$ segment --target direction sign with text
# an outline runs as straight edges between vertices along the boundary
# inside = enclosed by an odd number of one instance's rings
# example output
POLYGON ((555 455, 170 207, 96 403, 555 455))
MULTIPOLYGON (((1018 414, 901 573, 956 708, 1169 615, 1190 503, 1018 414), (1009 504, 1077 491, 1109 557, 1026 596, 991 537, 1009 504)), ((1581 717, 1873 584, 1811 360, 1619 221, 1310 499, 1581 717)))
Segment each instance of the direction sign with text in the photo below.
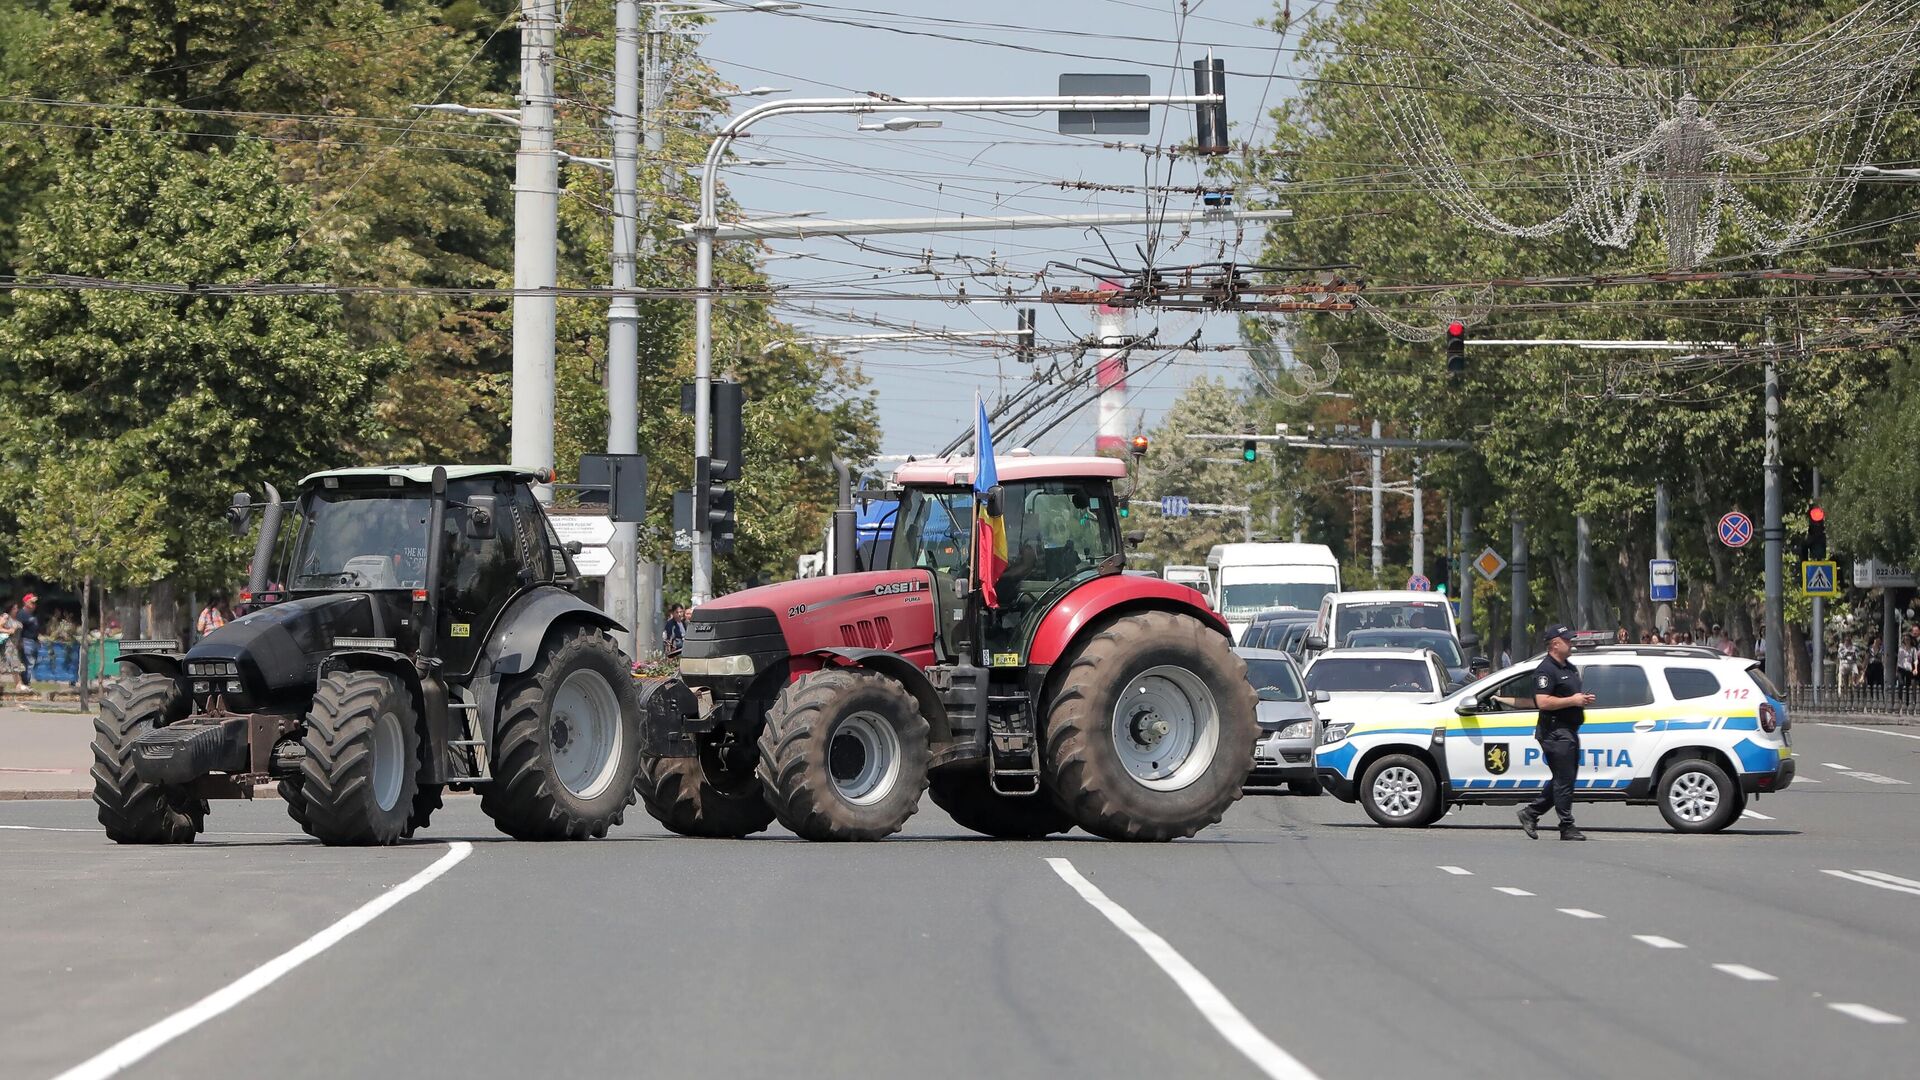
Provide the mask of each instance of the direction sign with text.
POLYGON ((572 556, 573 562, 583 577, 601 577, 606 575, 614 566, 614 559, 611 550, 605 547, 592 546, 583 548, 572 556))
POLYGON ((549 512, 549 520, 552 524, 556 535, 563 544, 576 541, 586 546, 598 546, 607 544, 613 539, 615 528, 613 520, 604 514, 569 514, 549 512))
POLYGON ((1160 501, 1162 515, 1168 517, 1184 517, 1190 515, 1190 503, 1188 497, 1181 495, 1168 495, 1162 497, 1160 501))

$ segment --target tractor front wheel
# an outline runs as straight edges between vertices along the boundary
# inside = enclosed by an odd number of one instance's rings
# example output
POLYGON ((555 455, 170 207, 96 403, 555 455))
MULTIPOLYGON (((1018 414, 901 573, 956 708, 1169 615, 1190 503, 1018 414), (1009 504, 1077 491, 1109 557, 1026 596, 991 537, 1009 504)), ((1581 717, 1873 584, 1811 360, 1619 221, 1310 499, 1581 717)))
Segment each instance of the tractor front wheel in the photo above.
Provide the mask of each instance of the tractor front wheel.
POLYGON ((1157 841, 1189 836, 1220 820, 1228 806, 1242 795, 1259 733, 1255 697, 1241 661, 1221 636, 1190 616, 1160 611, 1123 616, 1096 633, 1071 661, 1048 707, 1046 776, 1051 794, 1083 829, 1108 839, 1157 841))
POLYGON ((868 670, 836 669, 807 673, 784 689, 770 709, 759 742, 759 776, 779 823, 808 840, 878 840, 898 831, 917 809, 928 782, 929 726, 916 701, 898 681, 868 670))
POLYGON ((651 815, 668 829, 684 836, 715 838, 738 838, 764 831, 774 819, 774 810, 765 797, 757 772, 757 747, 744 737, 702 735, 698 741, 699 753, 690 757, 642 757, 638 785, 641 801, 651 815))
POLYGON ((204 826, 205 799, 141 780, 134 771, 132 743, 146 731, 178 721, 186 714, 187 702, 173 677, 144 673, 110 688, 102 697, 93 746, 95 762, 91 772, 99 818, 109 838, 118 843, 164 844, 192 842, 204 826))
POLYGON ((381 671, 336 671, 325 676, 318 683, 304 727, 302 774, 297 784, 282 784, 281 793, 295 795, 303 805, 296 811, 290 798, 289 812, 308 834, 329 845, 380 846, 393 844, 410 833, 415 801, 420 792, 420 732, 410 690, 398 677, 381 671))
POLYGON ((1007 796, 994 791, 987 771, 981 768, 948 768, 934 772, 930 778, 929 793, 934 803, 964 828, 993 837, 1017 839, 1036 839, 1071 830, 1074 820, 1043 792, 1028 796, 1007 796))
POLYGON ((628 662, 604 631, 580 625, 551 635, 533 671, 504 688, 494 753, 493 781, 480 786, 482 810, 507 834, 521 840, 581 839, 604 836, 610 827, 623 822, 625 808, 635 800, 640 741, 639 712, 628 662))

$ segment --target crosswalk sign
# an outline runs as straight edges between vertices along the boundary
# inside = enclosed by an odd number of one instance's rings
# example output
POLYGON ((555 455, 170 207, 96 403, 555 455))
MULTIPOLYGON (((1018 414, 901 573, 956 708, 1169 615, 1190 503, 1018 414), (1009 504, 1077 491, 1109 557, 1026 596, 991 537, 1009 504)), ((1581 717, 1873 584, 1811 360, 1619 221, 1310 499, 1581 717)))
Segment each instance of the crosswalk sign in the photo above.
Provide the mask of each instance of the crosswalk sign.
POLYGON ((1804 596, 1833 598, 1839 595, 1837 583, 1837 563, 1830 561, 1807 561, 1802 563, 1802 591, 1804 596))

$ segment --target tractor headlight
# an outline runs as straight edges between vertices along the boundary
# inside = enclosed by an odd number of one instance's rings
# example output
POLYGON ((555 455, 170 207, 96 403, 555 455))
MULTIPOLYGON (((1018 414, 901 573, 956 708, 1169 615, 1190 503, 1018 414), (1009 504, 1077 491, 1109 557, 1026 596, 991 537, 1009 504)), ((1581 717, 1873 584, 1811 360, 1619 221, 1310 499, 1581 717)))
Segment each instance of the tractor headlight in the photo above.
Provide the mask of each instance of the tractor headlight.
POLYGON ((1273 737, 1284 740, 1308 739, 1312 736, 1314 721, 1309 719, 1290 723, 1280 728, 1273 737))
POLYGON ((1322 742, 1324 744, 1332 744, 1346 739, 1353 725, 1352 723, 1331 723, 1326 726, 1322 742))
POLYGON ((729 656, 699 658, 681 657, 680 670, 683 675, 690 675, 716 677, 721 676, 752 676, 755 672, 754 657, 747 655, 733 655, 729 656))
POLYGON ((227 693, 236 695, 241 693, 243 688, 240 680, 236 679, 228 679, 225 684, 225 689, 227 693))
POLYGON ((197 679, 192 682, 192 692, 197 695, 204 695, 210 692, 209 682, 204 679, 197 679))

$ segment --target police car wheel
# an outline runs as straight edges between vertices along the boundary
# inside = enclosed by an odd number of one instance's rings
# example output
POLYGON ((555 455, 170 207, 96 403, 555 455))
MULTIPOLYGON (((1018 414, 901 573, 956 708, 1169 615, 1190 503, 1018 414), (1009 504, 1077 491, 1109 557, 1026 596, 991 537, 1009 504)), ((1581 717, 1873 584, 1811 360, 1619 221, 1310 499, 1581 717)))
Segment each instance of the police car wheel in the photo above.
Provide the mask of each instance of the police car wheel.
POLYGON ((1685 759, 1675 763, 1662 772, 1658 785, 1659 806, 1664 819, 1677 831, 1692 833, 1718 832, 1725 829, 1740 817, 1745 801, 1737 785, 1719 765, 1703 759, 1685 759))
POLYGON ((1444 813, 1435 776, 1430 766, 1420 759, 1409 755, 1389 755, 1374 762, 1364 771, 1360 788, 1361 802, 1369 816, 1378 824, 1390 827, 1424 827, 1430 825, 1444 813))

